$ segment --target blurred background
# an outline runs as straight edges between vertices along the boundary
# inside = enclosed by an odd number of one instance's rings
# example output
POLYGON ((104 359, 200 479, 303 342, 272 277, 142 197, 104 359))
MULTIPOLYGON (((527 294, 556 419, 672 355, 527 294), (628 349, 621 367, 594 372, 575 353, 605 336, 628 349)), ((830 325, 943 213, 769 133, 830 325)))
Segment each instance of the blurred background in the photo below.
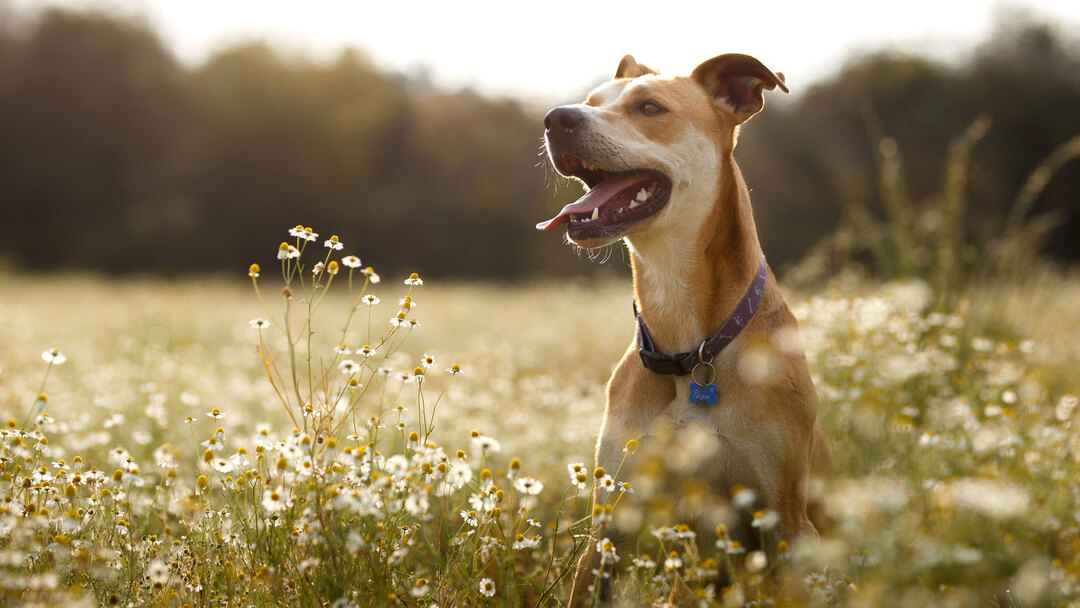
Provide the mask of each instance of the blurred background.
POLYGON ((553 105, 577 101, 629 52, 666 73, 688 73, 695 63, 724 51, 749 52, 788 76, 792 96, 770 95, 766 110, 745 127, 736 154, 752 190, 760 234, 773 266, 808 281, 851 265, 882 278, 922 272, 944 282, 970 277, 1024 253, 1066 264, 1080 257, 1080 118, 1080 6, 915 3, 876 14, 835 2, 816 7, 749 9, 717 3, 709 10, 674 3, 658 16, 650 5, 596 3, 589 8, 556 2, 518 9, 492 3, 414 4, 398 9, 324 1, 303 4, 179 2, 0 2, 0 219, 8 231, 0 242, 0 265, 24 271, 65 270, 172 275, 243 270, 252 262, 273 264, 277 244, 297 222, 340 237, 347 249, 380 270, 494 279, 626 273, 626 254, 615 249, 603 265, 571 253, 559 239, 531 228, 578 195, 581 189, 556 178, 541 159, 542 116, 553 105))

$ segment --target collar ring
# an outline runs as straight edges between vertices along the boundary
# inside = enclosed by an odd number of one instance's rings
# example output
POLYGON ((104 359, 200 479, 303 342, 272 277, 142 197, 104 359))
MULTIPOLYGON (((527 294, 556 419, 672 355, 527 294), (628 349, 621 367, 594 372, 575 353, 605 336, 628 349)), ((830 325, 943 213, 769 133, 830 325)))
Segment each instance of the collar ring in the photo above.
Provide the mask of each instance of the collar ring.
POLYGON ((696 385, 702 388, 713 383, 716 376, 716 371, 711 362, 702 361, 694 366, 691 372, 691 379, 696 385), (704 368, 707 372, 707 379, 703 381, 699 381, 697 376, 698 370, 704 368))

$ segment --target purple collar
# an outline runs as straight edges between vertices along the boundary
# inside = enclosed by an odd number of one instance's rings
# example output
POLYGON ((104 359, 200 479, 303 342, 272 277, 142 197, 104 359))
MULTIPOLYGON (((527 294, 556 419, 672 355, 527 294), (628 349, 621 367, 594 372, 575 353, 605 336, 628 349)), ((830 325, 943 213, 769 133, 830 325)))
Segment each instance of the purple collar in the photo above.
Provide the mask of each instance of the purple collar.
POLYGON ((656 352, 653 341, 640 314, 634 306, 637 322, 636 338, 640 356, 645 367, 655 373, 683 376, 689 374, 696 365, 703 362, 710 362, 717 354, 737 337, 739 333, 749 322, 761 304, 765 290, 767 275, 767 263, 763 257, 756 277, 743 297, 717 333, 703 341, 700 346, 692 351, 671 355, 656 352))

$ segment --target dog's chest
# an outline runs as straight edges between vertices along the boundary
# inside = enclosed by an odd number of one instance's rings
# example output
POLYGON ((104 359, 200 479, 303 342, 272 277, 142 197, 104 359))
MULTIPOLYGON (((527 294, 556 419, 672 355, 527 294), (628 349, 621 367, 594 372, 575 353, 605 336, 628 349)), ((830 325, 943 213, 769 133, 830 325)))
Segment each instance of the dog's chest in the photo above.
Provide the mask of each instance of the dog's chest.
POLYGON ((649 434, 668 434, 690 425, 702 427, 722 437, 731 419, 733 407, 731 396, 720 389, 716 404, 696 402, 690 401, 691 382, 679 382, 676 388, 676 396, 649 424, 649 434))

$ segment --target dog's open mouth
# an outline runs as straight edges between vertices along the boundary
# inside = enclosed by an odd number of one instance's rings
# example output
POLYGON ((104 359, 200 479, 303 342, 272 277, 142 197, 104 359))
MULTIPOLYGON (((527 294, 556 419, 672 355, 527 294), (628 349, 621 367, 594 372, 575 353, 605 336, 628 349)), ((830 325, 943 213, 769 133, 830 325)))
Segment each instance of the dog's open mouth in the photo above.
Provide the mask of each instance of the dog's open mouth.
POLYGON ((576 201, 566 206, 552 219, 536 224, 537 230, 547 230, 566 225, 574 240, 618 235, 628 225, 652 216, 667 203, 670 193, 670 180, 662 174, 651 170, 640 170, 620 172, 609 172, 569 154, 561 154, 556 163, 556 169, 562 174, 580 178, 590 190, 576 201))

